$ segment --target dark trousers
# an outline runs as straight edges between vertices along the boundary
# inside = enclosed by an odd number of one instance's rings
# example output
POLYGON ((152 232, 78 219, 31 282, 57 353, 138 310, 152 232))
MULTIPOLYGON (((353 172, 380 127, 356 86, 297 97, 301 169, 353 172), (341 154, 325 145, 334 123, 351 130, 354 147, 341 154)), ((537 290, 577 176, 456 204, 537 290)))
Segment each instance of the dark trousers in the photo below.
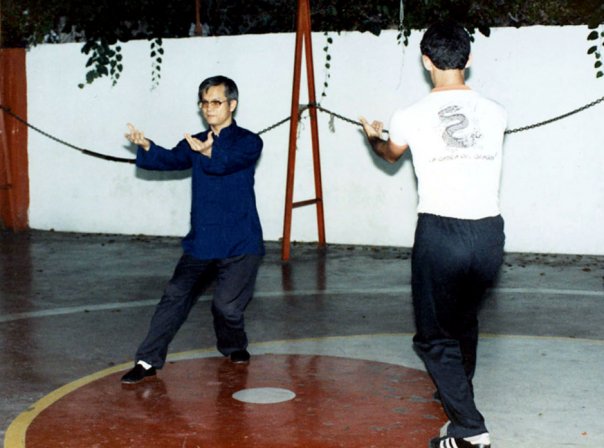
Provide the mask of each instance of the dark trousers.
POLYGON ((136 359, 144 361, 157 368, 161 368, 165 362, 169 345, 185 320, 196 301, 202 285, 206 285, 215 277, 216 283, 212 303, 213 322, 219 351, 226 356, 235 351, 247 348, 248 342, 244 327, 244 312, 252 297, 257 273, 262 257, 257 255, 245 255, 217 260, 199 260, 185 253, 180 259, 151 320, 148 334, 137 350, 136 359))
POLYGON ((413 347, 423 361, 438 390, 443 407, 450 421, 448 435, 454 437, 466 437, 487 432, 483 417, 475 406, 472 380, 475 370, 478 338, 478 310, 487 289, 495 280, 502 262, 504 241, 503 220, 500 216, 476 220, 467 220, 448 218, 427 214, 419 214, 412 257, 412 290, 416 327, 413 347))

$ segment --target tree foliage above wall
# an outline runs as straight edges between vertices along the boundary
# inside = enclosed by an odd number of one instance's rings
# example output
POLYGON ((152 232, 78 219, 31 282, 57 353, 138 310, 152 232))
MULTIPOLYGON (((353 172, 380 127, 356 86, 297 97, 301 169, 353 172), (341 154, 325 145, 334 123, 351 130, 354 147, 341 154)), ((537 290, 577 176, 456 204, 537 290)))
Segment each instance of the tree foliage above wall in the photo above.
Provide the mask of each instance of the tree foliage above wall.
MULTIPOLYGON (((161 38, 187 37, 195 34, 196 0, 94 0, 86 2, 79 0, 1 0, 2 47, 29 47, 40 43, 83 42, 82 52, 88 55, 86 82, 90 83, 99 77, 108 76, 116 83, 123 67, 120 43, 135 39, 149 39, 153 84, 159 82, 163 51, 161 38)), ((488 36, 491 27, 541 25, 569 25, 588 24, 591 29, 588 51, 595 56, 598 71, 603 46, 604 2, 600 0, 542 0, 528 2, 524 0, 403 0, 404 17, 401 28, 400 18, 401 0, 311 0, 313 30, 318 31, 366 31, 377 34, 386 29, 400 29, 403 36, 408 36, 409 30, 422 28, 439 19, 453 18, 465 25, 472 32, 476 30, 488 36)), ((204 35, 229 35, 295 31, 296 0, 199 0, 201 7, 200 15, 204 35)))

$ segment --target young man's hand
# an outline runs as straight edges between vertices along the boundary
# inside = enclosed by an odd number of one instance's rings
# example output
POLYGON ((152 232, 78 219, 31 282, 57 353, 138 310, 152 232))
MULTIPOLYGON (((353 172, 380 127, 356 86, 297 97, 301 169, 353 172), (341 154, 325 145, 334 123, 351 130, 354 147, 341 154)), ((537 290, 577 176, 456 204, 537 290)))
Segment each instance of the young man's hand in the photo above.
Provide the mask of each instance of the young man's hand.
POLYGON ((393 163, 399 159, 408 147, 406 144, 402 146, 394 144, 390 139, 386 140, 382 139, 383 127, 383 123, 378 121, 373 121, 370 125, 364 117, 360 117, 360 120, 369 143, 374 153, 388 162, 393 163))
POLYGON ((381 138, 383 131, 384 126, 382 122, 374 121, 370 124, 368 122, 364 117, 360 117, 360 121, 366 134, 368 138, 381 138))

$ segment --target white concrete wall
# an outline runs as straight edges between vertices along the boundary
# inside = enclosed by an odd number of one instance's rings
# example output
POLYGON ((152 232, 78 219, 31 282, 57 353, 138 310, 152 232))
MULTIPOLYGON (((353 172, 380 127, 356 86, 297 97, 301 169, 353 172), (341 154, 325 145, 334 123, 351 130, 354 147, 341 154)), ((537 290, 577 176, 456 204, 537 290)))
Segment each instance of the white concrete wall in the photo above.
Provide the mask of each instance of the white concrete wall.
MULTIPOLYGON (((161 85, 151 91, 149 44, 145 40, 123 44, 125 70, 115 88, 105 79, 79 90, 77 86, 84 78, 85 57, 77 44, 44 45, 33 48, 27 56, 29 122, 80 147, 120 157, 134 156, 123 135, 130 121, 160 144, 170 147, 186 132, 198 131, 202 125, 196 106, 197 84, 208 75, 223 74, 237 80, 241 94, 237 119, 240 125, 257 132, 289 115, 291 97, 294 39, 292 34, 166 40, 161 85)), ((506 223, 507 251, 558 253, 604 254, 604 133, 604 103, 584 112, 541 128, 506 137, 501 202, 506 223)), ((184 235, 188 230, 190 181, 185 174, 149 173, 129 165, 94 159, 30 131, 29 146, 30 174, 30 227, 66 231, 162 235, 184 235)), ((603 96, 604 80, 597 80, 588 55, 587 27, 532 27, 517 29, 494 29, 489 38, 477 34, 473 49, 474 63, 467 80, 473 88, 502 103, 508 109, 511 129, 557 116, 603 96)), ((359 128, 335 119, 335 132, 329 131, 329 116, 320 113, 319 124, 328 243, 411 246, 416 218, 416 184, 410 160, 392 167, 371 155, 359 128)), ((331 80, 322 106, 357 120, 360 114, 387 122, 395 108, 407 105, 429 92, 430 87, 419 63, 418 42, 422 34, 413 32, 408 48, 396 44, 396 32, 383 32, 379 37, 366 33, 333 34, 331 80)), ((282 233, 289 124, 263 135, 265 149, 257 170, 256 193, 266 240, 278 240, 282 233)), ((294 200, 313 198, 309 120, 305 119, 300 132, 294 200)), ((314 207, 294 209, 292 240, 315 241, 317 237, 314 207)), ((320 94, 324 77, 324 34, 318 33, 313 38, 317 90, 320 94)), ((306 88, 302 91, 302 102, 306 102, 306 88)))

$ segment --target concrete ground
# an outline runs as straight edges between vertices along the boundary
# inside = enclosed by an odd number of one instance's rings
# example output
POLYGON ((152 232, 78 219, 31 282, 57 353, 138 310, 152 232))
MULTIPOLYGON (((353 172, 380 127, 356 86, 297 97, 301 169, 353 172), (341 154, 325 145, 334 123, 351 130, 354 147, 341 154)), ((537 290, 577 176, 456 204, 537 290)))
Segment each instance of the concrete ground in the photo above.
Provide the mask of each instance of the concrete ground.
MULTIPOLYGON (((134 350, 145 334, 152 311, 181 253, 178 238, 81 234, 34 231, 17 234, 0 232, 0 435, 6 448, 29 447, 27 429, 52 410, 57 391, 74 391, 108 378, 109 384, 119 384, 119 376, 130 365, 134 350)), ((604 381, 604 256, 507 254, 502 272, 481 313, 481 340, 475 385, 477 401, 492 434, 494 448, 604 447, 603 405, 604 381)), ((423 373, 422 365, 411 350, 413 323, 410 290, 410 250, 403 248, 330 245, 324 252, 309 244, 293 244, 290 262, 281 262, 279 243, 267 243, 267 254, 259 273, 255 297, 246 314, 252 361, 249 368, 279 361, 281 355, 295 357, 312 356, 336 362, 364 360, 375 370, 384 366, 423 373)), ((170 364, 157 375, 167 381, 187 362, 216 362, 208 295, 203 295, 171 346, 170 364)), ((364 443, 359 435, 358 446, 410 446, 389 441, 364 443)), ((324 370, 322 380, 338 382, 338 370, 324 370)), ((323 439, 312 446, 347 446, 323 439)), ((263 446, 233 439, 233 446, 263 446)), ((289 427, 305 426, 299 414, 289 427)), ((362 404, 349 412, 349 416, 363 412, 362 404)), ((339 425, 325 420, 332 432, 339 425)), ((153 433, 146 433, 146 442, 153 442, 153 433)), ((323 417, 315 414, 314 428, 323 417)), ((170 390, 178 389, 178 384, 168 384, 170 390)), ((99 442, 91 446, 116 446, 99 442)), ((66 442, 48 446, 72 446, 66 442)), ((291 446, 311 446, 292 442, 291 446)), ((379 416, 379 407, 371 412, 379 416)))

